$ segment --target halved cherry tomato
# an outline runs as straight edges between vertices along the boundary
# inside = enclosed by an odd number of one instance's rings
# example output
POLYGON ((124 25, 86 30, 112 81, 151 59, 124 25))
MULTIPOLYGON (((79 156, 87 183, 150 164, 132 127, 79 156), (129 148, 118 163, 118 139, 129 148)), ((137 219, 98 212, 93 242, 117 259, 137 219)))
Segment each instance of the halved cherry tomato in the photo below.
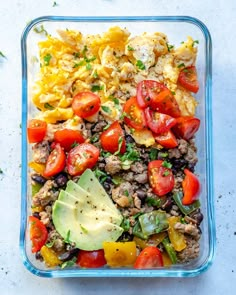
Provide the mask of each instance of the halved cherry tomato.
POLYGON ((158 112, 166 114, 176 118, 177 117, 181 116, 181 112, 179 108, 178 104, 174 96, 169 89, 166 89, 162 91, 161 90, 160 94, 151 100, 150 107, 154 110, 158 111, 158 112))
POLYGON ((183 205, 189 205, 193 203, 194 201, 198 199, 200 191, 200 183, 198 179, 195 175, 195 174, 188 170, 189 169, 184 169, 185 177, 182 183, 183 190, 184 194, 182 201, 183 205))
POLYGON ((124 114, 125 112, 124 122, 129 126, 135 129, 140 130, 145 128, 146 124, 146 122, 144 112, 139 106, 137 103, 137 101, 136 97, 132 97, 128 100, 127 100, 124 106, 124 114))
POLYGON ((66 166, 69 174, 73 176, 81 175, 87 168, 91 168, 95 165, 98 160, 99 154, 99 149, 93 145, 88 143, 82 143, 69 151, 68 155, 67 160, 66 166))
POLYGON ((69 151, 73 146, 75 144, 83 143, 85 140, 82 135, 80 131, 76 130, 68 129, 62 129, 64 130, 59 130, 55 132, 54 136, 54 140, 55 142, 60 144, 64 149, 65 151, 69 151))
POLYGON ((147 124, 150 129, 156 134, 162 134, 166 132, 176 124, 176 119, 168 115, 152 111, 150 108, 146 108, 148 109, 145 109, 145 115, 147 124))
POLYGON ((46 242, 48 235, 47 229, 46 228, 44 224, 37 218, 33 216, 29 216, 30 230, 30 239, 32 242, 32 253, 38 252, 46 242))
POLYGON ((149 162, 148 167, 148 173, 149 181, 154 193, 158 195, 158 196, 162 196, 166 194, 171 191, 174 187, 174 177, 172 172, 170 168, 165 167, 166 161, 158 160, 153 161, 149 162))
POLYGON ((99 109, 101 104, 100 97, 97 95, 91 92, 79 92, 73 99, 72 104, 72 108, 75 114, 80 117, 82 118, 86 118, 91 116, 98 112, 99 109))
POLYGON ((156 98, 163 90, 167 89, 167 87, 162 83, 152 80, 144 80, 140 82, 139 82, 137 86, 137 102, 141 109, 142 107, 143 109, 149 106, 152 100, 156 98))
POLYGON ((199 119, 194 117, 187 116, 185 117, 180 117, 176 119, 177 121, 174 127, 173 126, 173 131, 177 137, 183 138, 183 139, 187 140, 191 139, 198 130, 200 125, 200 121, 199 119))
POLYGON ((163 260, 162 255, 160 251, 157 247, 152 246, 148 246, 148 247, 141 251, 141 252, 137 258, 135 263, 134 266, 135 269, 146 269, 159 267, 163 267, 163 260))
POLYGON ((65 166, 66 158, 65 153, 61 146, 57 143, 55 146, 55 147, 51 153, 50 154, 47 160, 45 170, 43 174, 45 177, 49 177, 53 176, 57 174, 63 170, 65 166))
POLYGON ((27 131, 28 139, 29 143, 34 143, 41 142, 45 136, 46 135, 47 127, 47 123, 41 120, 33 119, 29 121, 27 127, 27 131))
POLYGON ((166 148, 174 148, 178 146, 178 144, 177 140, 175 136, 171 130, 166 131, 168 132, 158 135, 155 136, 155 140, 161 145, 166 148))
POLYGON ((80 250, 78 254, 77 263, 80 267, 91 268, 97 268, 105 265, 106 263, 106 261, 104 255, 104 250, 102 249, 98 250, 90 251, 80 250))
POLYGON ((185 68, 179 73, 178 82, 181 86, 188 90, 192 92, 197 93, 199 89, 199 85, 196 68, 195 66, 191 66, 185 68))
POLYGON ((108 129, 103 132, 102 133, 100 137, 102 147, 104 150, 109 152, 112 153, 118 152, 119 148, 121 154, 125 153, 126 149, 126 143, 124 137, 124 133, 119 123, 117 121, 113 123, 112 123, 108 129))

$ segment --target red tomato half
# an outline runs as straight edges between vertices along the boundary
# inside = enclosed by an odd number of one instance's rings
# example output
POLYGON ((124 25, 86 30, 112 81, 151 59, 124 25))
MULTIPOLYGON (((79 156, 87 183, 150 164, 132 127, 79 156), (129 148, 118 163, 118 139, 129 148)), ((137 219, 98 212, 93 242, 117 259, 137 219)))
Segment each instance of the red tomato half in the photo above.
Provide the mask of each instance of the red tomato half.
POLYGON ((159 249, 153 246, 149 246, 144 249, 141 252, 137 258, 135 263, 134 266, 135 269, 146 269, 159 267, 163 267, 164 264, 163 261, 162 255, 159 249))
POLYGON ((100 97, 97 95, 91 92, 80 92, 82 93, 78 93, 73 99, 72 104, 72 108, 75 114, 80 117, 82 118, 86 118, 91 116, 98 112, 99 109, 101 104, 100 97))
POLYGON ((55 142, 60 144, 65 150, 65 151, 69 151, 73 146, 75 144, 79 144, 84 142, 85 140, 82 135, 80 131, 76 130, 68 129, 62 129, 64 130, 59 130, 55 132, 54 136, 54 140, 55 142))
POLYGON ((60 144, 56 143, 55 148, 53 150, 50 154, 47 160, 45 169, 44 173, 43 173, 45 177, 49 177, 53 176, 57 174, 63 170, 65 166, 66 158, 64 151, 60 145, 60 144))
POLYGON ((157 160, 149 162, 148 167, 148 173, 149 181, 154 193, 158 195, 158 196, 162 196, 166 194, 171 191, 174 187, 174 177, 172 172, 170 168, 164 167, 165 161, 160 160, 157 160))
POLYGON ((34 143, 41 142, 44 138, 46 134, 47 128, 47 123, 41 120, 33 119, 28 122, 27 131, 28 139, 29 143, 34 143))
POLYGON ((37 218, 33 216, 29 216, 30 228, 30 239, 32 242, 32 253, 38 252, 46 242, 48 235, 47 229, 46 228, 44 224, 37 218))
POLYGON ((113 123, 112 123, 108 129, 103 132, 102 133, 100 137, 102 148, 106 151, 113 153, 117 152, 120 146, 120 153, 125 153, 126 149, 126 143, 124 137, 124 133, 119 123, 117 121, 113 123))
POLYGON ((165 89, 157 96, 151 100, 150 106, 152 109, 157 111, 161 113, 167 114, 175 118, 181 116, 181 113, 177 102, 174 96, 169 89, 165 89))
POLYGON ((67 160, 66 166, 69 174, 73 176, 81 175, 87 168, 91 168, 95 165, 98 160, 99 154, 99 149, 93 145, 88 143, 82 143, 69 151, 68 155, 67 160))
POLYGON ((107 263, 104 256, 104 251, 102 248, 101 250, 97 250, 91 251, 80 250, 78 256, 77 260, 77 264, 81 266, 79 267, 92 268, 96 268, 104 266, 107 263))
POLYGON ((168 115, 152 111, 150 108, 146 108, 148 109, 145 109, 145 113, 146 121, 148 126, 154 133, 158 134, 162 134, 166 132, 176 124, 176 119, 168 115))
POLYGON ((127 100, 124 106, 124 113, 126 114, 124 120, 125 123, 129 126, 135 129, 140 130, 145 128, 146 124, 144 112, 139 106, 137 103, 137 101, 136 97, 132 97, 128 100, 127 100))
POLYGON ((193 203, 198 198, 200 191, 200 183, 197 177, 192 172, 187 169, 184 169, 185 177, 182 183, 183 190, 184 194, 182 201, 183 205, 189 205, 193 203))
POLYGON ((137 86, 137 102, 141 109, 142 107, 143 109, 149 106, 152 100, 155 100, 160 94, 163 90, 167 89, 167 87, 163 84, 153 80, 144 80, 140 82, 139 82, 137 86))
POLYGON ((178 79, 178 83, 183 87, 188 90, 192 92, 197 93, 199 89, 199 85, 196 68, 195 66, 191 66, 183 69, 180 73, 178 79))
POLYGON ((176 138, 171 130, 167 131, 166 133, 154 136, 156 141, 161 145, 166 148, 174 148, 178 146, 178 143, 176 138))
POLYGON ((186 140, 187 140, 191 139, 198 130, 200 125, 200 120, 197 118, 196 118, 188 116, 184 117, 181 117, 177 118, 177 122, 175 126, 173 127, 173 131, 175 134, 177 136, 186 140))

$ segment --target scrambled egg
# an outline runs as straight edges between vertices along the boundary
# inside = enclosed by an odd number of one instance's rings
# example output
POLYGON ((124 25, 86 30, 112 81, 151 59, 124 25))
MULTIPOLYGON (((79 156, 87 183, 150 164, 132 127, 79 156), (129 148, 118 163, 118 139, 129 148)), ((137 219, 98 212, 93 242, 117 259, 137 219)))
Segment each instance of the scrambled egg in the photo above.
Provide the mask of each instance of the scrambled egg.
POLYGON ((187 91, 177 85, 178 76, 181 69, 181 64, 188 66, 194 65, 196 60, 197 48, 193 46, 193 39, 190 37, 177 48, 169 47, 167 36, 162 33, 144 33, 139 36, 131 36, 127 30, 117 26, 111 28, 103 34, 99 35, 84 35, 80 32, 71 30, 58 30, 59 38, 48 36, 46 40, 39 43, 40 55, 40 70, 39 77, 35 84, 34 93, 32 100, 36 107, 42 111, 40 116, 46 121, 53 124, 59 121, 72 119, 74 115, 71 106, 73 96, 82 91, 93 91, 101 97, 102 105, 108 106, 111 110, 110 114, 102 111, 109 121, 113 121, 118 119, 122 112, 122 104, 131 96, 135 95, 137 83, 145 79, 150 79, 165 83, 170 90, 174 92, 181 111, 183 115, 194 115, 197 103, 194 97, 187 91), (110 97, 118 99, 121 105, 118 109, 110 97))

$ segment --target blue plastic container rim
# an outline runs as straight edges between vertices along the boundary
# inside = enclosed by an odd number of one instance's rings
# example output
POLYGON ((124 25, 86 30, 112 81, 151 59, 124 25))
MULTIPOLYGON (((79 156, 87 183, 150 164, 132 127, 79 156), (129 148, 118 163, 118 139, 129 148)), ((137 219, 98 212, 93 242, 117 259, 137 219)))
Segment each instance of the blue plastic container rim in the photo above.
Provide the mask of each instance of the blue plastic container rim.
POLYGON ((199 275, 209 269, 212 264, 215 254, 216 239, 215 222, 213 184, 213 157, 212 116, 212 44, 210 32, 203 22, 196 18, 188 16, 125 16, 99 17, 85 16, 81 17, 69 16, 41 16, 33 20, 27 25, 22 34, 21 41, 22 81, 22 116, 21 159, 22 163, 21 172, 22 177, 21 182, 21 211, 20 234, 20 252, 22 257, 23 263, 28 270, 35 275, 48 278, 64 277, 193 277, 199 275), (143 270, 129 269, 89 269, 41 270, 34 267, 27 257, 25 249, 25 236, 27 221, 27 216, 23 213, 27 211, 27 202, 26 198, 27 190, 27 131, 27 97, 28 93, 27 86, 27 61, 26 57, 27 49, 26 43, 28 34, 34 25, 45 21, 52 22, 134 22, 184 22, 196 25, 202 32, 206 41, 205 54, 207 58, 206 69, 206 83, 205 94, 206 102, 205 107, 206 119, 206 149, 207 159, 206 163, 207 181, 207 189, 208 201, 211 206, 208 206, 207 210, 209 222, 208 221, 209 241, 209 252, 208 259, 198 268, 190 270, 168 269, 143 270))

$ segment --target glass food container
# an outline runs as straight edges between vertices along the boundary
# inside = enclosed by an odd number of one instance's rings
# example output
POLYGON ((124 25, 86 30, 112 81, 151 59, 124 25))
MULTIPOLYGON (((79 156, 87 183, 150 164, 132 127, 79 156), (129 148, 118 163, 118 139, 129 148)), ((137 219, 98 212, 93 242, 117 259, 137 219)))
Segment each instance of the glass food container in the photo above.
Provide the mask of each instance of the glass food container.
POLYGON ((38 276, 48 277, 190 277, 198 275, 207 270, 212 263, 215 249, 215 231, 213 181, 212 154, 212 121, 211 98, 212 68, 212 57, 211 36, 206 26, 200 20, 186 16, 150 16, 146 17, 142 16, 132 17, 78 17, 46 16, 35 19, 28 24, 23 33, 21 42, 22 58, 22 171, 21 206, 20 250, 24 265, 29 271, 38 276), (28 162, 30 158, 30 149, 27 143, 27 122, 28 118, 33 116, 36 109, 31 100, 31 94, 37 72, 39 68, 32 63, 32 59, 38 56, 38 42, 46 38, 40 34, 36 34, 34 30, 42 25, 50 35, 56 36, 56 29, 69 29, 78 30, 85 34, 100 34, 106 31, 112 26, 117 25, 130 31, 132 35, 142 34, 144 32, 162 32, 167 35, 172 44, 178 44, 188 36, 192 36, 194 39, 199 41, 198 48, 198 53, 196 65, 200 84, 200 89, 196 96, 197 101, 199 102, 196 115, 201 121, 201 125, 196 137, 196 143, 198 150, 198 155, 199 161, 196 167, 196 172, 199 176, 202 188, 200 197, 201 205, 201 210, 204 216, 204 219, 201 225, 202 234, 200 242, 200 254, 198 258, 186 264, 180 264, 167 267, 152 269, 145 269, 139 270, 127 267, 123 268, 110 268, 106 267, 95 269, 84 269, 77 266, 69 268, 47 268, 43 263, 39 262, 31 252, 31 243, 28 234, 28 216, 30 215, 31 197, 31 191, 28 162))

